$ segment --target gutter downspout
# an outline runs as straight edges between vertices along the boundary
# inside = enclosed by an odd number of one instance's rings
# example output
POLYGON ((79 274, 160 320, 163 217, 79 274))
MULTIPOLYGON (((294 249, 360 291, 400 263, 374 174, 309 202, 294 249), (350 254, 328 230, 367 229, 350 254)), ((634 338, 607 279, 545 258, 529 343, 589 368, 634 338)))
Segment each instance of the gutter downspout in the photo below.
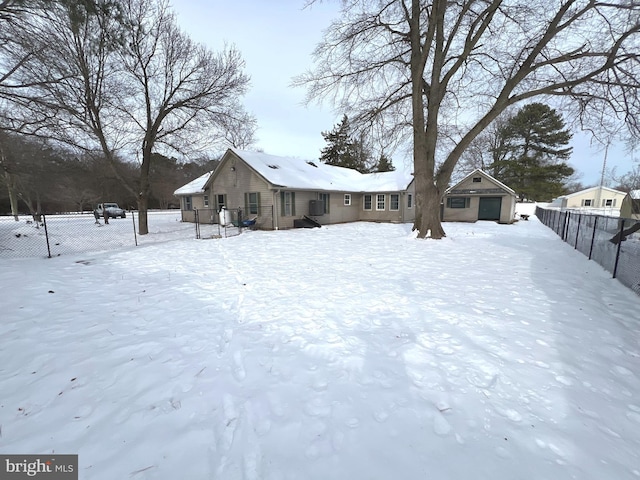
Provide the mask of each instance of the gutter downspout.
POLYGON ((273 190, 273 203, 272 201, 273 208, 272 219, 272 223, 274 230, 278 230, 279 229, 278 220, 278 210, 279 212, 277 201, 280 191, 279 189, 277 190, 273 190))

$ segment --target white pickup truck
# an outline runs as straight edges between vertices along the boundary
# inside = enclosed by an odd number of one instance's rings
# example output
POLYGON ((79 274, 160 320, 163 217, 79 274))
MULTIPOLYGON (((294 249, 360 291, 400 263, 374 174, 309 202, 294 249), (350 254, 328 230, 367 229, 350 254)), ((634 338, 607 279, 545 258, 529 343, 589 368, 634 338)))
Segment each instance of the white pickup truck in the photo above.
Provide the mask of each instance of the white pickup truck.
POLYGON ((120 208, 117 203, 99 203, 94 210, 94 215, 97 215, 97 217, 104 217, 104 212, 106 211, 108 217, 111 218, 118 218, 116 217, 126 218, 126 211, 120 208))

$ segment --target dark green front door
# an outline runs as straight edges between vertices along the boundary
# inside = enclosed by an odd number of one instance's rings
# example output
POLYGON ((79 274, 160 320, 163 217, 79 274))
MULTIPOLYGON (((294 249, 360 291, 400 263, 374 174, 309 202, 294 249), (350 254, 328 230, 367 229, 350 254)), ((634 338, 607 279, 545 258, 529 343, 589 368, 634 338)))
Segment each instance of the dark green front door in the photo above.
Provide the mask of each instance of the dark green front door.
POLYGON ((478 220, 500 220, 501 204, 502 197, 481 197, 479 200, 479 205, 478 220))

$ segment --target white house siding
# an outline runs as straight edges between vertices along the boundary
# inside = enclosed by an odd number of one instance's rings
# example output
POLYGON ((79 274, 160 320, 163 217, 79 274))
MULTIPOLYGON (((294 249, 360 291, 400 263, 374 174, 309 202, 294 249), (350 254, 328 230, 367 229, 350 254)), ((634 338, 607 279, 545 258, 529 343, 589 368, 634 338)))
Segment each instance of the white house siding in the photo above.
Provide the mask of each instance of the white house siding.
POLYGON ((625 193, 604 187, 595 187, 561 197, 561 207, 570 209, 587 208, 608 208, 619 209, 626 194, 625 193))

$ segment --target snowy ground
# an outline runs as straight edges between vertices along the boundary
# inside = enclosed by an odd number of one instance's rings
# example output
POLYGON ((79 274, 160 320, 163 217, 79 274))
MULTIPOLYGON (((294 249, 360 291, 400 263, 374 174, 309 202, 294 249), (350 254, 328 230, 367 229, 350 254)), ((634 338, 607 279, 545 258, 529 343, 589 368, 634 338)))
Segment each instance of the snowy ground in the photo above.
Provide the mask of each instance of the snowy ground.
POLYGON ((79 254, 50 259, 0 260, 2 303, 0 333, 0 453, 79 453, 80 480, 142 479, 546 479, 640 479, 640 298, 533 218, 513 225, 447 223, 444 241, 414 240, 410 225, 356 223, 309 230, 256 232, 215 240, 182 240, 125 248, 114 254, 79 254))
MULTIPOLYGON (((180 222, 181 215, 179 210, 168 210, 164 211, 150 211, 148 215, 150 234, 143 236, 136 235, 138 216, 137 212, 129 212, 126 218, 112 218, 107 226, 102 218, 97 224, 93 214, 67 214, 47 215, 46 220, 49 241, 47 245, 44 225, 33 222, 31 217, 22 215, 17 222, 10 216, 0 216, 0 259, 9 258, 56 256, 91 251, 109 251, 137 245, 144 245, 178 239, 195 238, 195 224, 180 222)), ((206 232, 220 233, 216 225, 206 225, 206 232)))

